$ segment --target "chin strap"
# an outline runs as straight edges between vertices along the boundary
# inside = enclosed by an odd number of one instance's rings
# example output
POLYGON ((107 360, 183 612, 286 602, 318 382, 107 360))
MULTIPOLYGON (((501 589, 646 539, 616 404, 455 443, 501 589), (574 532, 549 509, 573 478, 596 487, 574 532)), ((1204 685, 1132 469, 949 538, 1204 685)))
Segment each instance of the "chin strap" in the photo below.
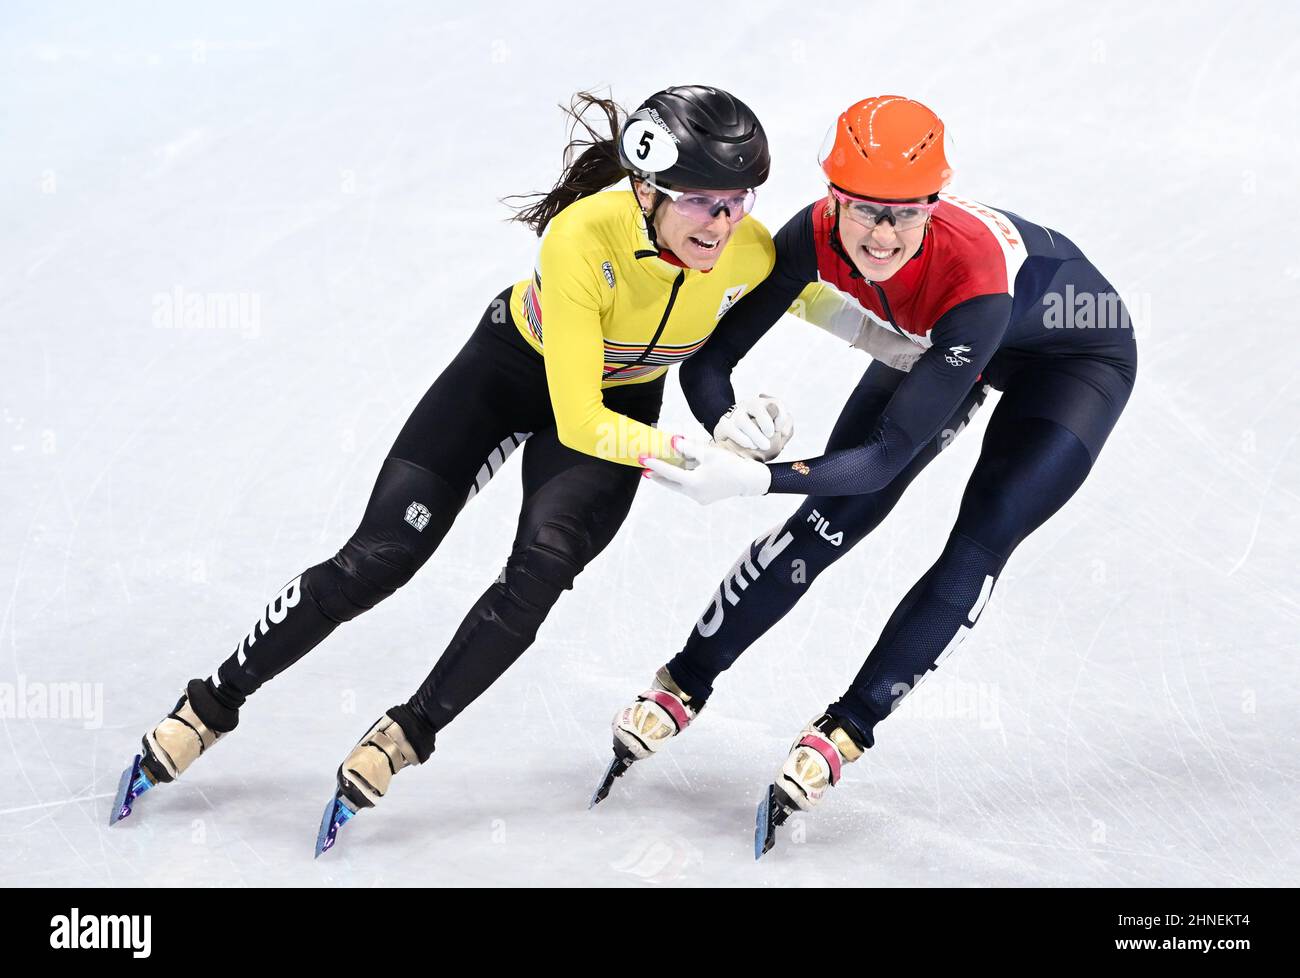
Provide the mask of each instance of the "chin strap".
POLYGON ((834 222, 829 237, 829 243, 832 250, 850 269, 850 278, 862 279, 863 277, 849 257, 843 246, 839 231, 840 225, 840 205, 837 199, 835 206, 834 222))
MULTIPOLYGON (((654 217, 666 196, 656 189, 654 205, 648 213, 644 208, 640 208, 643 216, 643 229, 651 245, 658 251, 663 251, 658 242, 654 226, 654 217)), ((639 196, 636 183, 640 178, 633 172, 629 177, 630 184, 639 206, 639 196)))
MULTIPOLYGON (((661 246, 657 239, 654 223, 654 217, 662 203, 668 198, 660 192, 656 191, 656 197, 654 206, 648 213, 642 208, 643 221, 644 225, 643 229, 654 251, 650 252, 637 251, 636 257, 647 257, 653 254, 673 266, 685 269, 687 267, 675 253, 661 246)), ((634 174, 630 174, 629 179, 635 196, 636 193, 636 180, 640 179, 634 174)))

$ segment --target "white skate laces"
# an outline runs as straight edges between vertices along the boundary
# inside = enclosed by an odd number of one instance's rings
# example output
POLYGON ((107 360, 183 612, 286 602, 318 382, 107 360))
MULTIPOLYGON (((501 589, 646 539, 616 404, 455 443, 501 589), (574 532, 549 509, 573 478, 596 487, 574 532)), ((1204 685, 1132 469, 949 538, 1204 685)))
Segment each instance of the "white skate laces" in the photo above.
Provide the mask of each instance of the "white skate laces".
POLYGON ((841 723, 829 715, 824 715, 807 725, 793 745, 777 777, 776 784, 794 807, 807 812, 821 801, 828 788, 838 783, 842 774, 843 764, 857 760, 864 753, 841 723))
POLYGON ((405 767, 419 764, 418 754, 397 722, 385 713, 349 753, 339 770, 340 786, 353 788, 362 797, 354 799, 370 808, 386 795, 394 775, 405 767))
POLYGON ((639 695, 636 701, 615 716, 612 726, 615 739, 629 750, 635 759, 643 759, 652 755, 668 740, 685 729, 699 711, 690 705, 691 697, 679 688, 665 666, 659 669, 650 689, 639 695))
POLYGON ((166 780, 178 778, 202 753, 213 746, 225 734, 211 729, 199 718, 191 706, 188 695, 183 698, 174 711, 144 736, 147 752, 163 766, 168 776, 166 780))

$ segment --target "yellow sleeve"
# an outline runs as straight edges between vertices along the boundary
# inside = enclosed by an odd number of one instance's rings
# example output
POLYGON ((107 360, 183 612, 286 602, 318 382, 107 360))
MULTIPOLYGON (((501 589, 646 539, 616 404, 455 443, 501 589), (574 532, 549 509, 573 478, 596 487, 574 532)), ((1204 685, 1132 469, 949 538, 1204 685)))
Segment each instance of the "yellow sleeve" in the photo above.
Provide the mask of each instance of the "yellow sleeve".
POLYGON ((855 341, 864 325, 865 317, 860 307, 836 290, 820 282, 814 282, 805 287, 788 311, 851 344, 855 341))
POLYGON ((599 261, 586 254, 580 241, 553 230, 543 238, 539 258, 544 358, 547 381, 559 439, 566 446, 595 457, 637 467, 639 454, 677 459, 667 436, 653 427, 606 408, 602 394, 604 347, 600 314, 599 261))

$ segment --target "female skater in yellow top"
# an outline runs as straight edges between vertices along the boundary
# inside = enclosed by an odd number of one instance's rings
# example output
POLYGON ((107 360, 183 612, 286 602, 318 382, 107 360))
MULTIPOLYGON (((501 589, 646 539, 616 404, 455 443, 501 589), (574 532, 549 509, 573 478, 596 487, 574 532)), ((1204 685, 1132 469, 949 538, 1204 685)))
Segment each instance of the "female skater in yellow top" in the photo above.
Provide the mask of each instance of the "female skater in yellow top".
POLYGON ((653 427, 658 418, 667 368, 698 350, 731 304, 762 281, 774 265, 773 245, 766 229, 748 215, 770 169, 766 136, 754 112, 727 92, 690 85, 655 93, 622 124, 615 103, 580 94, 571 110, 590 138, 571 142, 566 170, 554 188, 518 215, 543 238, 535 273, 496 296, 462 349, 418 403, 384 461, 358 529, 334 556, 290 579, 211 677, 191 680, 174 710, 143 737, 143 751, 123 777, 111 821, 126 817, 139 793, 180 776, 199 755, 234 728, 247 697, 310 651, 339 625, 373 607, 411 579, 436 549, 464 504, 478 492, 514 449, 522 445, 524 497, 515 541, 503 573, 470 610, 437 664, 409 700, 386 711, 349 754, 338 771, 338 792, 325 813, 316 852, 332 846, 339 824, 384 796, 396 771, 429 758, 438 732, 493 683, 528 646, 559 596, 614 537, 642 480, 638 457, 678 458, 668 437, 653 427), (606 114, 611 134, 603 139, 581 117, 591 107, 606 114), (629 176, 631 191, 596 193, 629 176))

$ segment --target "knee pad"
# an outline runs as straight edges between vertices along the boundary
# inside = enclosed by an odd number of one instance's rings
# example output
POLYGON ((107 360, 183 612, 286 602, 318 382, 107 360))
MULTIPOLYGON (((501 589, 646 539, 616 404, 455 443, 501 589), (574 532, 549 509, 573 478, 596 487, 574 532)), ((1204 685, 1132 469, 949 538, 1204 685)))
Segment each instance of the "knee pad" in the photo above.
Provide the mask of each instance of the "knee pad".
POLYGON ((503 585, 524 603, 541 608, 550 608, 564 590, 571 589, 577 576, 589 561, 592 547, 589 533, 585 528, 560 521, 549 521, 540 526, 528 544, 511 555, 507 563, 503 585))
POLYGON ((311 568, 303 574, 303 587, 324 614, 335 622, 348 621, 371 608, 405 584, 430 557, 453 522, 464 498, 435 473, 404 460, 390 457, 383 466, 359 528, 332 559, 311 568))
POLYGON ((348 541, 333 558, 308 570, 303 576, 303 587, 325 615, 335 622, 349 621, 377 604, 407 582, 427 557, 401 543, 359 533, 348 541))

